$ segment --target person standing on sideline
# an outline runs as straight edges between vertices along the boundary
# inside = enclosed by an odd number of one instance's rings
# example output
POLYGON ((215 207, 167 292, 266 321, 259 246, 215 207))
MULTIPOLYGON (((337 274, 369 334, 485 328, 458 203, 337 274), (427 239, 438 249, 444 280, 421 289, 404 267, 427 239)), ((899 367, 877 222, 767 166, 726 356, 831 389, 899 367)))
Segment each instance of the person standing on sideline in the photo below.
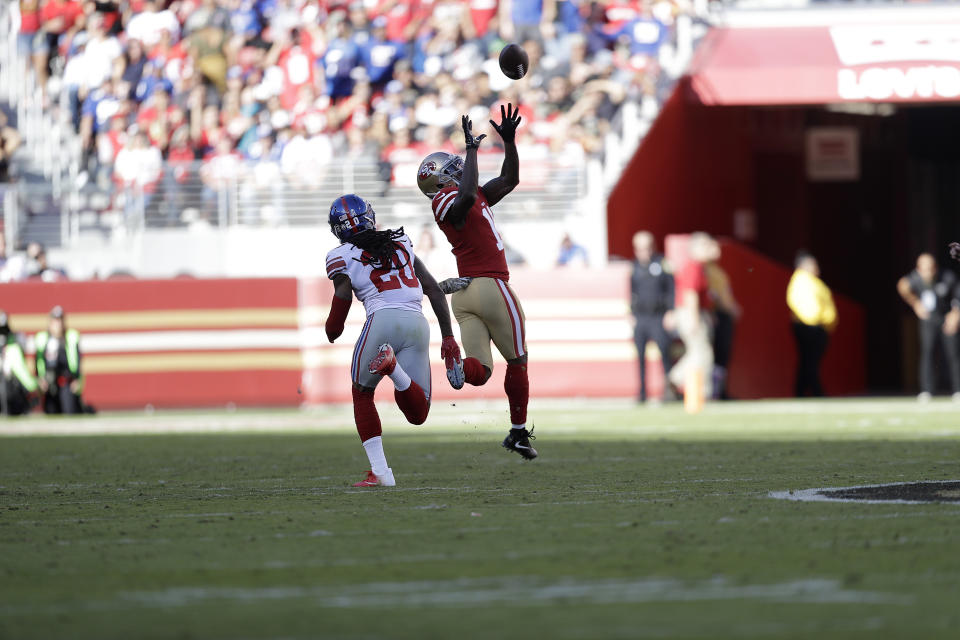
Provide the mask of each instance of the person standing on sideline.
POLYGON ((787 304, 792 314, 792 326, 797 346, 798 358, 795 388, 795 395, 802 398, 808 390, 813 397, 824 396, 820 380, 819 368, 829 340, 829 332, 833 330, 837 323, 837 312, 831 292, 820 278, 819 266, 815 257, 806 251, 799 251, 795 261, 795 269, 787 288, 787 304))
POLYGON ((935 258, 930 253, 923 253, 917 259, 915 269, 900 279, 897 284, 897 292, 911 308, 918 319, 920 346, 919 374, 920 388, 919 401, 929 401, 935 389, 934 363, 936 346, 939 338, 949 370, 954 401, 960 402, 960 354, 958 350, 958 329, 960 325, 960 286, 954 273, 949 270, 938 270, 935 258))
POLYGON ((671 369, 669 379, 677 388, 683 388, 685 404, 693 400, 695 405, 712 395, 712 372, 714 364, 714 357, 712 345, 713 309, 704 265, 715 256, 712 237, 702 232, 696 232, 690 235, 688 247, 688 261, 675 273, 676 309, 665 314, 664 321, 666 327, 677 332, 684 345, 684 353, 671 369))
POLYGON ((664 397, 671 395, 666 381, 672 364, 670 354, 671 339, 663 323, 664 315, 674 307, 674 279, 663 256, 656 252, 655 238, 649 231, 638 231, 633 237, 634 257, 630 285, 630 304, 634 322, 634 340, 638 354, 639 376, 638 402, 644 403, 647 399, 646 368, 646 345, 651 339, 655 342, 660 352, 665 381, 664 397))
POLYGON ((719 263, 721 252, 720 246, 716 239, 710 238, 711 248, 710 259, 703 265, 708 285, 709 295, 713 303, 713 336, 712 345, 714 353, 714 362, 712 383, 713 399, 728 399, 726 384, 733 345, 735 324, 741 313, 741 309, 734 296, 728 275, 719 263))

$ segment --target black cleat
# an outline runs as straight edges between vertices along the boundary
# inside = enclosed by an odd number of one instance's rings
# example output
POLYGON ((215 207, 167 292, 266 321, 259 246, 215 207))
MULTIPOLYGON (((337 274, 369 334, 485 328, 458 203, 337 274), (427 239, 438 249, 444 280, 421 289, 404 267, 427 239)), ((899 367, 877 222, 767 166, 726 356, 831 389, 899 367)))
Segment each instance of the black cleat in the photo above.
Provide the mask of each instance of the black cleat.
POLYGON ((526 428, 520 429, 515 429, 511 428, 508 435, 503 441, 502 446, 507 449, 519 453, 525 460, 533 460, 538 456, 538 452, 530 445, 530 439, 536 439, 533 433, 533 428, 529 432, 526 428))

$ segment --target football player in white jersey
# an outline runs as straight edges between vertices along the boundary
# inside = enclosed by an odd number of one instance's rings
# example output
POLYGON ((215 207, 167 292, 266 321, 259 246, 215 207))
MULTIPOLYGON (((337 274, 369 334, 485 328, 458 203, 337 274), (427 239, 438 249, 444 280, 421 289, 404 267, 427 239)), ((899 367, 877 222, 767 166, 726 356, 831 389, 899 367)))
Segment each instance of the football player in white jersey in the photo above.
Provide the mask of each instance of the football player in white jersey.
POLYGON ((394 474, 387 463, 383 448, 381 423, 374 403, 374 389, 385 375, 395 384, 395 400, 409 423, 422 425, 429 412, 431 388, 428 323, 421 311, 422 297, 426 294, 437 317, 443 338, 441 350, 447 369, 447 376, 454 389, 463 387, 464 376, 459 346, 454 338, 446 299, 432 275, 414 254, 412 243, 402 229, 375 231, 375 213, 368 201, 350 193, 335 200, 330 209, 329 222, 332 231, 342 244, 327 254, 326 263, 327 276, 334 282, 334 295, 325 328, 330 343, 340 336, 354 295, 364 304, 367 318, 354 350, 351 369, 353 403, 356 426, 371 466, 366 478, 353 485, 358 487, 395 486, 394 474))

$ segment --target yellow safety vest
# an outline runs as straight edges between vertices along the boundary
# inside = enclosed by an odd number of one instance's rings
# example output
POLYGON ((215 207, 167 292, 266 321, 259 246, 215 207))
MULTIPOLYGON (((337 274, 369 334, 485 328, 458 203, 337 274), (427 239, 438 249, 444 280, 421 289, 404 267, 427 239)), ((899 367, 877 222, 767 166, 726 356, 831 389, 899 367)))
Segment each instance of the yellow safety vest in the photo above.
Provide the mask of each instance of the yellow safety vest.
POLYGON ((36 391, 38 386, 37 381, 30 372, 26 364, 26 359, 22 349, 16 339, 11 336, 8 340, 4 354, 4 360, 10 364, 12 375, 17 378, 26 391, 31 392, 36 391))
MULTIPOLYGON (((68 368, 70 372, 79 382, 79 386, 78 391, 83 389, 83 377, 79 375, 79 363, 80 359, 79 346, 79 332, 74 329, 69 329, 65 331, 64 342, 66 352, 68 368)), ((45 377, 46 371, 46 362, 45 355, 46 347, 49 341, 49 333, 45 331, 41 331, 36 334, 35 338, 36 354, 37 354, 36 361, 38 377, 45 377)))

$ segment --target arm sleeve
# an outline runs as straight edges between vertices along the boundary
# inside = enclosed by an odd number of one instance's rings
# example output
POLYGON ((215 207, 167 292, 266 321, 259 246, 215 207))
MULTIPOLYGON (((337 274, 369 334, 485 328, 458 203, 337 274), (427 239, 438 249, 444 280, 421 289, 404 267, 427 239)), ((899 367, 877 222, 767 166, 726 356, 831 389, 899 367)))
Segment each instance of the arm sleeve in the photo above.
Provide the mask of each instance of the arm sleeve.
POLYGON ((344 326, 352 301, 352 297, 349 299, 340 298, 334 295, 332 299, 330 312, 325 324, 325 331, 329 341, 332 342, 343 333, 344 326))

